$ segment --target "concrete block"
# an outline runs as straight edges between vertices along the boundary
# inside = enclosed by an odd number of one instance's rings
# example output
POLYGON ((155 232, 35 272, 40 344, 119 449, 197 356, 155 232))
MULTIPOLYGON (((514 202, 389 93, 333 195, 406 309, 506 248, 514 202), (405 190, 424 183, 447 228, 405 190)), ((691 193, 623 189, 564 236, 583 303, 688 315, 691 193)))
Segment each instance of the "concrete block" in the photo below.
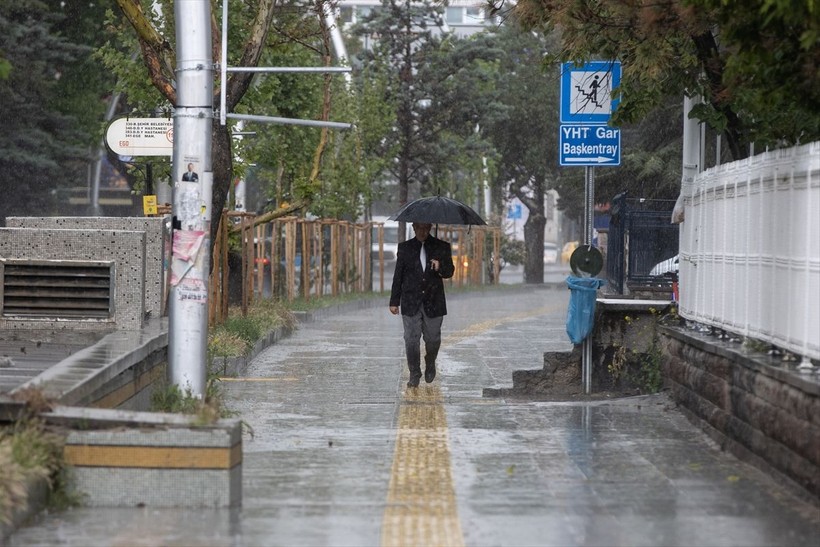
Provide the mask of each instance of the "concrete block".
POLYGON ((207 425, 196 425, 194 417, 153 413, 98 409, 60 407, 44 416, 48 421, 71 427, 64 446, 64 456, 67 467, 67 485, 89 506, 124 507, 144 506, 157 507, 232 507, 241 505, 242 491, 242 446, 241 425, 238 420, 223 420, 207 425))

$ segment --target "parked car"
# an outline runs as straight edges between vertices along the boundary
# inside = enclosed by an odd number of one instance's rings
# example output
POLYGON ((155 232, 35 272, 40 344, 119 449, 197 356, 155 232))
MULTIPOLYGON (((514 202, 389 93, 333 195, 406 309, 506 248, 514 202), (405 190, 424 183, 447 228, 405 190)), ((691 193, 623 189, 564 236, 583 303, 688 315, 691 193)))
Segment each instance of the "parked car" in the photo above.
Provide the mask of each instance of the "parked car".
POLYGON ((677 275, 679 270, 679 254, 656 264, 650 271, 649 276, 677 275))
POLYGON ((579 241, 571 241, 565 243, 562 250, 561 255, 561 263, 568 264, 570 260, 572 254, 579 245, 579 241))
POLYGON ((544 264, 553 264, 557 263, 558 259, 558 248, 557 244, 550 242, 544 242, 544 264))
MULTIPOLYGON (((384 260, 388 262, 396 260, 397 255, 399 224, 398 222, 386 220, 386 217, 374 217, 373 222, 383 222, 383 245, 382 249, 384 260)), ((371 239, 371 257, 374 261, 379 259, 379 250, 378 227, 373 225, 371 239)))

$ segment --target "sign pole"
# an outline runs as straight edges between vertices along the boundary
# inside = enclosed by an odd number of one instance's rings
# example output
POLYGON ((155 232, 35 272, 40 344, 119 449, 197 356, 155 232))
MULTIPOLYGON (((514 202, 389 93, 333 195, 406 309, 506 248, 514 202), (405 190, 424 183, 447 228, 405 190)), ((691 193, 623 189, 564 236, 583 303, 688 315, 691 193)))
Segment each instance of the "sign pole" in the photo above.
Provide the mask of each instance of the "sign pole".
MULTIPOLYGON (((592 61, 578 67, 573 63, 564 63, 561 68, 560 94, 561 98, 559 138, 559 166, 585 166, 585 178, 584 245, 591 247, 593 242, 594 226, 594 166, 618 166, 621 162, 621 143, 620 130, 607 125, 620 99, 612 93, 620 86, 621 66, 619 61, 592 61)), ((588 336, 582 341, 582 381, 585 393, 590 395, 592 386, 592 338, 588 336)))
POLYGON ((214 115, 213 102, 214 66, 212 57, 211 18, 210 3, 202 0, 175 0, 174 5, 175 13, 178 63, 176 69, 177 97, 174 113, 174 139, 172 169, 174 185, 173 214, 173 248, 169 305, 169 381, 184 393, 200 398, 205 395, 208 322, 208 291, 210 264, 210 226, 213 178, 211 136, 214 115))
MULTIPOLYGON (((594 167, 590 166, 585 166, 585 208, 584 245, 592 246, 593 241, 594 219, 594 167)), ((591 394, 592 374, 592 345, 591 336, 587 336, 583 341, 582 346, 582 374, 584 390, 585 394, 591 394)))

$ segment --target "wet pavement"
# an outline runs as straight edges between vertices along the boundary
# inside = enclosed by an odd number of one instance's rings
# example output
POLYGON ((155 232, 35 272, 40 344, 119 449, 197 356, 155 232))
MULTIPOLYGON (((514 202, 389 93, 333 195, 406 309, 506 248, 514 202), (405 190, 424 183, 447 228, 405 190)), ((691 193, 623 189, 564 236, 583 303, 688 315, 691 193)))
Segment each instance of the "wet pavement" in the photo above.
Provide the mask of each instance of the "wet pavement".
POLYGON ((408 390, 400 321, 382 306, 329 316, 307 324, 257 357, 242 378, 223 380, 228 404, 249 427, 244 440, 243 507, 235 509, 74 509, 47 515, 11 536, 9 545, 191 545, 294 546, 461 545, 477 546, 592 545, 704 545, 817 545, 820 534, 820 510, 771 477, 721 451, 682 416, 664 394, 607 401, 556 403, 482 398, 482 388, 510 386, 513 369, 541 368, 544 352, 571 349, 564 328, 568 295, 566 288, 513 288, 478 294, 457 294, 449 298, 436 381, 408 390))

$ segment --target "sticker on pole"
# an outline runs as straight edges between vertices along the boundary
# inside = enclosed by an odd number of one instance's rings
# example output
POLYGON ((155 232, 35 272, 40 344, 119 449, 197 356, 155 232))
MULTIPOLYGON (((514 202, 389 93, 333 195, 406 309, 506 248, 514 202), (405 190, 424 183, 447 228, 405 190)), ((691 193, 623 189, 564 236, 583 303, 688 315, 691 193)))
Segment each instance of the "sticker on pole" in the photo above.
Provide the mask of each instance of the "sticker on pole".
POLYGON ((561 123, 593 123, 606 124, 617 106, 618 99, 612 97, 612 91, 620 85, 621 66, 619 61, 593 61, 577 68, 573 63, 562 63, 561 84, 561 112, 560 119, 561 123))

